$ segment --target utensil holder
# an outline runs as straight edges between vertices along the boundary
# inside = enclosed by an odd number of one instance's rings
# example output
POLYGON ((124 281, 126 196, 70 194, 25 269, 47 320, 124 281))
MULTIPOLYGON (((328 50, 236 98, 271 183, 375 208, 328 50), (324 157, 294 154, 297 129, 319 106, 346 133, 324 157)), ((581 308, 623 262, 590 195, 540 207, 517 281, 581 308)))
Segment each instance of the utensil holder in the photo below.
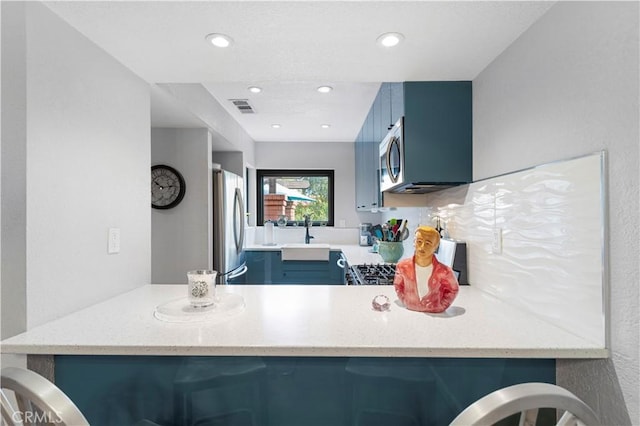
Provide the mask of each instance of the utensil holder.
POLYGON ((378 252, 382 258, 386 263, 396 263, 402 256, 404 252, 403 242, 397 242, 379 241, 379 245, 378 252))

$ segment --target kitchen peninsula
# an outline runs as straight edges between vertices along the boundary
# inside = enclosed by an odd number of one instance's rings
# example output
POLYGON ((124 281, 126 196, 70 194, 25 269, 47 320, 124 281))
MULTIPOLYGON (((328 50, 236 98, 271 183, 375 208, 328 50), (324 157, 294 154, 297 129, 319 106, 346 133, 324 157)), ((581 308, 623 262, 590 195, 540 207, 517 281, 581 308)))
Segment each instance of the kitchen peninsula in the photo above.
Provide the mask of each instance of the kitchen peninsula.
POLYGON ((461 287, 459 295, 451 308, 442 314, 426 314, 409 311, 398 305, 393 286, 259 286, 249 285, 218 287, 222 291, 241 295, 246 302, 244 311, 221 322, 168 323, 154 318, 154 308, 162 303, 185 296, 186 285, 147 285, 38 327, 2 342, 2 353, 93 355, 213 355, 236 356, 324 356, 433 357, 586 358, 607 358, 606 349, 524 312, 515 309, 493 297, 469 286, 461 287), (378 294, 386 295, 392 301, 390 311, 379 312, 372 309, 371 301, 378 294))
MULTIPOLYGON (((469 286, 462 287, 454 305, 442 314, 426 314, 409 311, 398 305, 392 286, 268 286, 256 285, 222 286, 218 290, 242 296, 246 305, 243 311, 219 321, 166 322, 154 318, 154 309, 165 302, 185 296, 186 285, 146 285, 137 289, 40 326, 2 342, 2 353, 55 355, 56 381, 87 415, 92 424, 123 424, 144 416, 162 424, 179 424, 169 403, 175 390, 172 384, 185 364, 206 360, 214 371, 219 362, 254 362, 266 369, 266 377, 270 425, 309 424, 350 424, 348 411, 364 411, 386 392, 414 392, 412 386, 417 386, 420 392, 434 392, 446 400, 428 409, 426 424, 445 424, 467 405, 490 391, 509 384, 530 381, 555 382, 555 358, 607 358, 608 350, 508 305, 488 294, 469 286), (371 300, 380 293, 391 300, 390 310, 383 312, 372 310, 371 300), (125 398, 140 399, 117 418, 109 410, 122 411, 125 398)), ((230 397, 235 403, 246 396, 230 397)))
MULTIPOLYGON (((266 285, 267 271, 264 281, 219 287, 224 298, 244 301, 227 315, 190 317, 191 321, 177 323, 154 317, 157 307, 186 296, 185 284, 149 284, 2 341, 2 353, 28 354, 32 360, 54 366, 55 381, 78 405, 93 425, 135 424, 142 417, 163 425, 272 425, 277 426, 446 425, 469 404, 496 389, 522 382, 556 382, 556 359, 608 358, 606 287, 602 235, 602 153, 519 172, 438 193, 435 203, 458 208, 458 215, 477 221, 466 225, 470 229, 483 229, 482 217, 474 214, 481 199, 495 216, 521 219, 530 199, 560 199, 562 208, 552 214, 541 208, 542 217, 532 215, 533 230, 548 237, 528 240, 505 238, 498 253, 488 250, 483 236, 476 236, 470 264, 476 266, 471 286, 462 286, 454 303, 442 314, 426 314, 407 310, 398 304, 393 285, 337 285, 324 282, 302 285, 310 270, 302 271, 300 282, 287 275, 286 285, 266 285), (508 189, 515 210, 510 213, 494 211, 498 197, 492 188, 508 189), (544 184, 550 172, 570 190, 565 194, 547 190, 544 184), (390 300, 389 311, 375 311, 371 302, 381 294, 390 300), (573 247, 571 257, 557 248, 573 247)), ((321 226, 314 230, 316 251, 323 241, 323 264, 340 266, 325 260, 341 255, 348 264, 379 263, 380 256, 337 237, 330 240, 321 226)), ((245 249, 271 259, 271 266, 286 264, 281 246, 263 246, 261 238, 249 238, 245 249)), ((301 246, 302 230, 288 229, 279 236, 280 243, 301 246)), ((510 232, 529 229, 528 222, 504 225, 510 232)))

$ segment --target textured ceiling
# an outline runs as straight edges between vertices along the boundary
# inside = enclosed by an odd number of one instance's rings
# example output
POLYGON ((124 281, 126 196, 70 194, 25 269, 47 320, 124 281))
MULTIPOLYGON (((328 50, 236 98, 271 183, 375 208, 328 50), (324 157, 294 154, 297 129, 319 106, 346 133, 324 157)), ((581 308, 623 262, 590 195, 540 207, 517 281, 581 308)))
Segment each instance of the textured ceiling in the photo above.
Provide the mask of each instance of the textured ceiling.
MULTIPOLYGON (((202 83, 256 141, 353 141, 372 102, 380 82, 420 80, 472 80, 497 56, 552 6, 553 2, 505 2, 305 1, 216 1, 198 2, 57 1, 45 3, 56 13, 149 83, 202 83), (402 32, 406 39, 394 49, 380 48, 375 41, 379 34, 390 31, 402 32), (226 33, 235 40, 229 49, 216 49, 205 42, 205 35, 214 32, 226 33), (230 102, 231 98, 249 99, 257 113, 242 116, 230 102), (314 89, 324 83, 336 89, 327 95, 321 95, 314 89), (260 85, 263 93, 253 94, 246 90, 249 85, 260 85), (320 129, 322 123, 331 124, 330 129, 320 129), (273 123, 282 124, 280 129, 270 128, 273 123)), ((196 125, 165 102, 152 102, 154 125, 196 125)))

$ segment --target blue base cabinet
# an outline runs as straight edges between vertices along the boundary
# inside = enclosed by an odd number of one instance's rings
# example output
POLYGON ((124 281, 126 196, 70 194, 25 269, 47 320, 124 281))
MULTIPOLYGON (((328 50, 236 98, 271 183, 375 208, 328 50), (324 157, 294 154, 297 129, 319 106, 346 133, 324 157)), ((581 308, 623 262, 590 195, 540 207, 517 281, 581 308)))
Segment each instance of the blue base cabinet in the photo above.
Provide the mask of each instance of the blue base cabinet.
POLYGON ((329 261, 282 261, 281 252, 276 250, 255 251, 246 251, 246 262, 248 269, 246 274, 229 282, 229 284, 302 284, 329 285, 341 285, 345 284, 344 270, 336 264, 341 255, 341 251, 330 251, 329 261))
MULTIPOLYGON (((56 384, 74 401, 92 426, 134 425, 144 418, 160 425, 273 426, 403 426, 446 426, 466 407, 486 394, 509 385, 527 382, 555 383, 555 359, 384 358, 334 357, 213 357, 167 356, 83 356, 57 355, 55 359, 56 384)), ((554 424, 555 411, 550 410, 548 423, 539 418, 538 424, 554 424)), ((515 418, 499 425, 519 424, 515 418)))

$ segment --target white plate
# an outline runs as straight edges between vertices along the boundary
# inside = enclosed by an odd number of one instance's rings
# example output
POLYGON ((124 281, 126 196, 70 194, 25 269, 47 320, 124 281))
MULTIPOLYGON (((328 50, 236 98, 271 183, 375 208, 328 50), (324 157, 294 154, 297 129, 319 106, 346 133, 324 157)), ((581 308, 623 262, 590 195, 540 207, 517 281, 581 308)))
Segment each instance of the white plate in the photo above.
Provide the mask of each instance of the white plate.
POLYGON ((245 303, 243 297, 236 294, 219 292, 216 296, 216 302, 212 305, 205 307, 193 307, 189 302, 187 297, 173 300, 157 306, 154 312, 154 317, 160 321, 179 323, 205 322, 217 323, 225 321, 244 311, 245 307, 245 303))

